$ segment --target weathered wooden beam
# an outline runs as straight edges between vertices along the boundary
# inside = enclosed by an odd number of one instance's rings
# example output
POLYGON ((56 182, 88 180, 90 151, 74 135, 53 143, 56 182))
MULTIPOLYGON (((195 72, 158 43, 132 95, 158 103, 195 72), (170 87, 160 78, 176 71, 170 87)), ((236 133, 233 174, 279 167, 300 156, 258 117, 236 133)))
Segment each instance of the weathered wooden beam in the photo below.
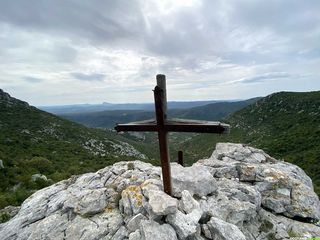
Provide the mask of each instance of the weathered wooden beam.
POLYGON ((166 112, 166 94, 165 75, 157 75, 157 85, 154 90, 155 108, 157 125, 158 127, 158 134, 160 153, 161 164, 162 170, 162 174, 164 190, 167 194, 172 195, 172 188, 171 177, 170 162, 168 146, 168 133, 165 128, 166 112))
POLYGON ((219 134, 228 133, 228 128, 222 125, 213 125, 209 126, 199 125, 191 125, 193 124, 186 125, 188 124, 184 125, 172 124, 168 123, 167 125, 166 123, 166 130, 169 132, 184 132, 203 133, 215 133, 219 134))
POLYGON ((179 165, 184 166, 183 153, 183 151, 178 151, 178 164, 181 164, 179 165))
MULTIPOLYGON (((172 119, 170 120, 165 120, 162 127, 168 132, 184 132, 207 133, 215 133, 222 134, 229 133, 230 129, 229 125, 218 122, 206 121, 191 120, 183 119, 172 119)), ((115 128, 117 132, 124 131, 158 131, 158 127, 155 120, 154 119, 142 121, 137 122, 133 122, 125 124, 118 124, 115 128)))
POLYGON ((138 124, 140 125, 134 124, 130 124, 130 123, 128 124, 118 124, 115 128, 116 131, 119 132, 133 131, 137 132, 146 131, 154 132, 158 131, 158 129, 157 125, 147 124, 138 124))
POLYGON ((166 76, 162 74, 157 74, 156 76, 157 86, 164 91, 161 93, 163 94, 163 98, 162 105, 164 116, 164 120, 168 119, 167 118, 167 98, 166 81, 166 76))

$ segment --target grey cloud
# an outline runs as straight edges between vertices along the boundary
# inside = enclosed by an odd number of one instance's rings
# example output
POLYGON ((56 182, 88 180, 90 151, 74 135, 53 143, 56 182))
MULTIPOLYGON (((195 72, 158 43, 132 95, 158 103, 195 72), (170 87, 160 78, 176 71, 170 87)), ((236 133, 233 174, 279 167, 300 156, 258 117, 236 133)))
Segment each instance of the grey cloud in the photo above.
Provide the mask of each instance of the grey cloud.
POLYGON ((223 25, 217 19, 209 20, 211 13, 207 15, 203 15, 204 8, 199 8, 195 9, 190 9, 178 11, 175 15, 168 19, 148 18, 149 23, 152 27, 148 31, 145 36, 146 46, 150 51, 161 55, 170 56, 187 56, 191 54, 195 54, 199 55, 221 49, 224 44, 221 38, 223 31, 223 25))
POLYGON ((230 14, 231 21, 236 22, 240 25, 246 27, 252 31, 268 30, 278 35, 279 38, 284 38, 287 42, 287 46, 281 46, 296 53, 297 48, 302 48, 306 46, 317 48, 320 46, 320 42, 315 39, 320 39, 320 1, 316 0, 305 1, 295 0, 287 0, 279 1, 275 0, 267 1, 255 1, 253 2, 249 1, 242 0, 238 1, 233 1, 232 10, 230 14))
POLYGON ((271 56, 270 54, 265 54, 257 52, 251 52, 237 51, 233 51, 222 55, 223 59, 227 62, 229 63, 233 63, 243 65, 251 64, 256 63, 262 64, 271 63, 279 60, 279 55, 275 56, 271 56))
POLYGON ((209 53, 218 55, 233 52, 237 47, 236 51, 242 51, 246 44, 258 45, 259 49, 250 49, 257 52, 273 47, 273 43, 263 42, 259 44, 258 38, 244 39, 242 44, 239 37, 231 35, 236 31, 243 35, 249 34, 245 30, 257 35, 264 30, 275 32, 280 36, 293 37, 289 40, 297 43, 300 47, 306 42, 319 46, 310 32, 319 32, 320 21, 318 12, 320 5, 318 0, 312 0, 307 3, 299 0, 269 1, 254 1, 237 0, 227 2, 220 0, 215 1, 205 0, 195 7, 190 8, 182 7, 170 15, 163 17, 148 15, 144 8, 147 2, 137 0, 127 1, 122 0, 118 1, 109 0, 105 1, 97 0, 88 1, 66 0, 47 1, 29 0, 22 0, 18 3, 14 1, 0 1, 0 21, 27 29, 33 29, 46 32, 53 37, 62 34, 68 36, 74 41, 81 41, 121 47, 138 49, 151 52, 153 54, 178 58, 193 55, 201 56, 209 53))
POLYGON ((309 0, 308 2, 297 0, 285 0, 279 1, 275 0, 265 1, 254 1, 254 2, 243 0, 233 1, 232 8, 232 15, 229 16, 240 23, 244 23, 246 26, 269 27, 274 30, 278 30, 281 32, 308 30, 315 28, 319 28, 319 14, 320 2, 317 0, 309 0))
POLYGON ((39 78, 27 76, 27 77, 22 78, 27 82, 32 83, 39 83, 44 81, 44 80, 39 78))
POLYGON ((12 62, 16 64, 18 56, 19 61, 24 62, 27 64, 39 63, 44 64, 44 63, 51 64, 54 62, 59 63, 72 63, 76 58, 78 54, 77 47, 72 45, 69 40, 64 39, 60 39, 58 35, 57 38, 52 38, 40 32, 30 32, 24 29, 10 28, 9 26, 5 26, 0 24, 0 63, 8 63, 12 62))
POLYGON ((290 52, 291 55, 296 53, 307 45, 317 48, 320 44, 316 39, 320 39, 320 2, 316 0, 306 2, 298 0, 272 1, 248 1, 244 0, 228 1, 218 1, 204 0, 202 6, 197 9, 193 9, 182 11, 178 11, 173 18, 163 19, 150 19, 151 29, 147 35, 147 47, 153 52, 168 56, 174 56, 195 54, 199 56, 204 54, 211 53, 218 55, 239 51, 256 53, 263 52, 269 52, 269 55, 277 56, 283 52, 290 52))
POLYGON ((59 61, 62 62, 73 62, 77 56, 78 54, 77 50, 74 48, 70 46, 64 45, 55 45, 53 49, 54 54, 59 61))
POLYGON ((82 73, 78 72, 73 72, 75 73, 71 73, 71 77, 72 76, 77 79, 79 80, 86 81, 103 81, 105 79, 106 75, 104 74, 95 73, 91 74, 82 73))
POLYGON ((307 59, 320 58, 320 47, 318 48, 312 49, 308 49, 299 53, 299 56, 307 59))
POLYGON ((266 73, 261 75, 253 76, 255 77, 246 78, 239 80, 236 82, 247 83, 254 83, 268 81, 280 79, 287 78, 291 77, 290 76, 290 74, 283 72, 276 72, 274 73, 266 73))
POLYGON ((20 27, 30 29, 34 29, 44 31, 52 35, 52 36, 62 34, 72 36, 77 40, 76 36, 95 42, 110 42, 128 38, 137 37, 143 25, 143 20, 140 8, 138 2, 134 0, 130 1, 96 0, 88 1, 66 0, 47 1, 29 0, 22 0, 18 2, 17 1, 0 1, 0 21, 20 27))

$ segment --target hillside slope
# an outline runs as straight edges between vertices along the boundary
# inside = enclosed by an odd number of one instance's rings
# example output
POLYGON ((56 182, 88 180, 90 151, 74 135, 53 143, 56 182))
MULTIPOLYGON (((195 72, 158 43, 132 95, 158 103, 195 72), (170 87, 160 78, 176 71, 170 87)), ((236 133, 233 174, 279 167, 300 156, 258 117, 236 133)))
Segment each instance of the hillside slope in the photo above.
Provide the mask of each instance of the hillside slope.
POLYGON ((258 101, 261 98, 253 98, 247 100, 231 102, 221 102, 208 104, 208 105, 191 108, 190 109, 178 110, 178 109, 171 112, 169 110, 169 114, 176 118, 181 118, 192 119, 213 121, 216 120, 220 120, 233 113, 238 111, 243 108, 258 101))
POLYGON ((201 135, 195 137, 191 140, 183 144, 183 149, 188 149, 187 153, 193 157, 203 157, 210 154, 210 150, 215 142, 222 141, 228 141, 243 142, 262 149, 274 156, 296 164, 301 167, 312 177, 317 193, 320 194, 320 167, 319 163, 320 157, 320 91, 315 92, 296 93, 290 92, 282 92, 270 95, 247 107, 231 115, 224 120, 231 125, 231 134, 227 136, 201 135))
POLYGON ((143 144, 132 146, 136 143, 128 141, 112 132, 95 129, 90 129, 79 124, 65 120, 37 109, 20 100, 13 98, 8 94, 0 90, 0 200, 0 208, 10 204, 18 204, 34 190, 45 186, 74 174, 82 173, 95 170, 115 162, 119 157, 129 159, 144 159, 147 158, 134 147, 144 149, 143 144), (47 181, 43 178, 31 179, 33 174, 44 174, 49 180, 47 181))

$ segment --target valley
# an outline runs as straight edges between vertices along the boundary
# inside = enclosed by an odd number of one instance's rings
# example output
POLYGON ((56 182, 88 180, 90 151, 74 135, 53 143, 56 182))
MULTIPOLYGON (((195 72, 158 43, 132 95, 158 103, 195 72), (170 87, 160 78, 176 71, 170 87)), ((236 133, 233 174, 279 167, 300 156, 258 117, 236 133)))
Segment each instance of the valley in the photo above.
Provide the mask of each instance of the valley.
MULTIPOLYGON (((153 118, 153 112, 144 110, 115 110, 86 113, 72 113, 56 116, 40 110, 1 91, 0 98, 0 157, 3 166, 0 170, 0 208, 10 205, 18 205, 27 197, 36 190, 44 187, 73 175, 93 171, 119 161, 139 159, 157 165, 159 153, 157 135, 153 133, 124 133, 116 134, 112 129, 114 124, 153 118)), ((231 125, 231 133, 227 135, 218 135, 183 133, 169 133, 171 161, 176 161, 178 151, 183 150, 186 165, 192 165, 196 160, 209 157, 214 149, 217 142, 232 142, 248 144, 262 149, 273 156, 298 165, 312 178, 316 192, 320 195, 320 170, 318 162, 320 158, 319 144, 320 140, 320 92, 297 93, 287 92, 280 92, 261 98, 250 99, 245 101, 211 103, 207 105, 181 109, 169 109, 169 117, 189 118, 203 120, 219 120, 231 125)))
MULTIPOLYGON (((316 192, 320 195, 320 167, 318 163, 320 156, 320 91, 312 92, 283 92, 275 93, 263 98, 255 98, 244 101, 234 102, 215 103, 188 109, 169 109, 169 117, 174 117, 204 120, 217 120, 222 121, 231 125, 231 133, 228 135, 222 135, 179 133, 170 133, 169 137, 170 141, 170 154, 172 161, 176 161, 177 157, 177 152, 181 149, 184 153, 184 158, 187 165, 191 165, 195 160, 208 157, 210 156, 217 142, 235 142, 247 144, 257 147, 278 158, 296 164, 305 170, 308 175, 312 177, 316 192)), ((72 120, 93 127, 103 128, 107 127, 111 127, 116 123, 121 123, 151 118, 153 117, 153 112, 141 111, 126 111, 106 111, 88 114, 72 114, 62 116, 72 120)), ((158 154, 157 136, 152 133, 126 133, 122 135, 131 140, 150 145, 149 149, 155 149, 152 151, 152 158, 157 158, 158 154)))

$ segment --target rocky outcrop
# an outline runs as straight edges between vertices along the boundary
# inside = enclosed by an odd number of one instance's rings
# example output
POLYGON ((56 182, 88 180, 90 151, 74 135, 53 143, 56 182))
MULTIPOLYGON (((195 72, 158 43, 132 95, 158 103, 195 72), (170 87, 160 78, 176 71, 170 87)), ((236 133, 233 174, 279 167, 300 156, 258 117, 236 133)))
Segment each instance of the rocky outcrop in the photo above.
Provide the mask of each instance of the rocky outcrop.
POLYGON ((172 163, 173 198, 163 192, 161 177, 161 169, 150 164, 138 161, 130 162, 120 162, 95 172, 73 177, 36 192, 23 203, 19 212, 9 221, 0 225, 0 239, 127 239, 134 240, 193 239, 197 240, 212 239, 288 239, 292 237, 303 237, 320 236, 320 228, 312 223, 320 218, 320 203, 318 197, 314 192, 310 178, 297 166, 272 158, 261 150, 239 144, 219 143, 211 158, 199 161, 189 168, 172 163))
POLYGON ((29 104, 26 102, 24 102, 12 97, 7 93, 5 92, 1 89, 0 90, 0 103, 4 104, 5 106, 10 107, 16 104, 25 105, 23 106, 29 107, 29 104))
MULTIPOLYGON (((292 164, 282 161, 277 161, 265 153, 261 150, 243 146, 242 144, 221 143, 216 145, 216 149, 210 159, 199 161, 196 165, 204 165, 209 167, 211 174, 217 178, 227 178, 233 180, 230 184, 244 183, 248 186, 252 186, 255 191, 261 194, 261 206, 277 214, 284 215, 291 218, 312 219, 320 219, 320 208, 318 196, 314 193, 311 179, 306 175, 302 169, 292 164)), ((228 187, 235 190, 235 187, 228 187)))

